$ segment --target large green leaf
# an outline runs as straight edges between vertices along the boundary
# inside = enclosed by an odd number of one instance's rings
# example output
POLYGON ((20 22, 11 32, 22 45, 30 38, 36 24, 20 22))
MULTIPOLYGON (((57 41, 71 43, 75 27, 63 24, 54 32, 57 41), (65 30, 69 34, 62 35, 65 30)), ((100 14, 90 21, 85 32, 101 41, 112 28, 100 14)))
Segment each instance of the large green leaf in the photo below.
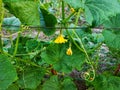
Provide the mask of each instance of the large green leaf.
POLYGON ((4 19, 2 24, 5 25, 9 25, 7 26, 5 26, 4 29, 12 31, 17 31, 21 29, 15 26, 20 26, 21 24, 21 23, 18 18, 14 17, 9 17, 11 18, 4 18, 4 19), (10 24, 11 26, 9 26, 10 24), (12 25, 13 25, 14 26, 12 26, 12 25))
POLYGON ((100 21, 107 20, 108 18, 108 16, 114 15, 119 12, 120 12, 119 7, 120 9, 120 6, 117 0, 63 0, 72 6, 73 7, 78 9, 79 8, 83 8, 85 10, 85 14, 86 20, 89 24, 92 24, 93 21, 103 23, 100 21))
POLYGON ((13 84, 12 84, 6 89, 9 90, 19 90, 19 87, 17 85, 13 84))
POLYGON ((110 76, 100 75, 96 77, 94 82, 93 83, 93 84, 95 88, 95 90, 119 90, 120 88, 120 78, 115 76, 110 76))
POLYGON ((117 31, 117 33, 113 33, 116 31, 104 30, 103 33, 104 39, 105 37, 105 42, 110 49, 111 51, 112 49, 113 53, 117 53, 120 54, 120 31, 117 31))
POLYGON ((103 33, 105 39, 105 43, 111 48, 113 48, 117 50, 120 50, 120 31, 118 31, 118 34, 115 34, 114 32, 106 30, 104 30, 103 33))
POLYGON ((42 6, 41 6, 39 10, 40 16, 40 23, 42 27, 49 27, 47 28, 42 29, 43 31, 46 35, 50 35, 54 33, 56 29, 55 30, 55 26, 57 22, 57 20, 55 16, 49 12, 42 6), (51 27, 53 28, 48 28, 51 27))
POLYGON ((25 71, 21 72, 18 82, 19 86, 24 89, 26 88, 29 89, 36 89, 39 84, 40 84, 45 72, 46 71, 41 68, 33 67, 28 67, 30 68, 26 68, 25 71))
POLYGON ((60 87, 60 82, 58 81, 58 77, 57 76, 53 76, 43 84, 43 86, 42 90, 61 90, 60 87))
POLYGON ((67 72, 65 73, 71 72, 74 68, 75 70, 75 68, 79 70, 81 69, 81 65, 84 63, 85 59, 85 58, 84 54, 80 51, 73 45, 72 44, 72 48, 73 54, 70 56, 66 55, 66 50, 67 50, 69 45, 67 44, 52 44, 45 50, 47 51, 42 52, 41 56, 44 61, 49 64, 52 64, 54 69, 60 72, 67 72))
POLYGON ((104 29, 103 34, 105 38, 105 42, 110 49, 113 53, 114 56, 120 57, 120 14, 116 14, 118 15, 110 17, 108 18, 110 19, 104 22, 104 27, 107 28, 112 29, 110 30, 105 30, 104 29), (113 29, 114 27, 114 31, 113 29))
POLYGON ((40 46, 40 42, 36 41, 38 40, 32 39, 31 40, 27 40, 26 45, 26 51, 29 52, 35 51, 37 49, 41 49, 39 48, 40 46))
POLYGON ((118 30, 119 29, 120 31, 120 14, 115 15, 117 16, 113 16, 109 17, 109 20, 108 20, 103 23, 105 28, 113 28, 118 30))
POLYGON ((40 25, 40 19, 38 9, 38 2, 36 2, 33 0, 25 0, 19 1, 21 0, 16 0, 16 2, 14 1, 9 2, 5 1, 4 0, 5 6, 10 12, 10 13, 14 14, 17 18, 19 18, 22 23, 23 24, 38 26, 40 25))
POLYGON ((43 85, 43 86, 42 90, 77 90, 75 86, 75 85, 71 79, 72 78, 64 78, 63 82, 62 80, 59 80, 58 76, 53 76, 51 77, 50 78, 50 79, 46 81, 43 85))
POLYGON ((67 89, 72 90, 77 90, 77 89, 74 83, 71 79, 72 78, 65 78, 62 83, 62 90, 69 90, 67 89))
MULTIPOLYGON (((64 0, 64 1, 76 9, 80 8, 84 7, 82 6, 83 4, 82 0, 64 0)), ((83 0, 83 1, 84 1, 85 0, 83 0)))
POLYGON ((15 69, 11 63, 9 58, 6 56, 1 54, 0 57, 0 90, 5 90, 9 87, 8 86, 12 84, 12 82, 14 82, 17 78, 17 74, 15 69))

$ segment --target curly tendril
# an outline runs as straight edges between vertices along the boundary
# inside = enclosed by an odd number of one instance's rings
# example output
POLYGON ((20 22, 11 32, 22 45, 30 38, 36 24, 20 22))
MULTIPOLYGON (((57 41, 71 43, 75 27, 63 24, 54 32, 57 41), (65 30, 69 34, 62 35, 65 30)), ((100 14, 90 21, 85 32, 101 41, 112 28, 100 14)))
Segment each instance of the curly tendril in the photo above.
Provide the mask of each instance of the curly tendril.
POLYGON ((92 82, 95 78, 95 71, 91 69, 87 70, 89 71, 83 72, 81 74, 81 78, 87 81, 92 82))

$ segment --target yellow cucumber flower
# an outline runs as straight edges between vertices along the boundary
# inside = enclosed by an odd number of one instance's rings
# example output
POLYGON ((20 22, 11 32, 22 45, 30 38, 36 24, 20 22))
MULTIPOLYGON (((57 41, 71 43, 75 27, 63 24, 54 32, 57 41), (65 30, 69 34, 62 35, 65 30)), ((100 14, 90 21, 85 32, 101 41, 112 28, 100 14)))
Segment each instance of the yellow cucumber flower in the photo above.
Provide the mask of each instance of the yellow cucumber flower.
POLYGON ((70 10, 71 12, 75 12, 74 8, 71 8, 70 10))
POLYGON ((70 56, 71 54, 72 56, 72 51, 71 47, 69 47, 66 52, 66 54, 70 56))
POLYGON ((58 44, 61 44, 67 42, 66 38, 65 40, 62 34, 60 34, 55 40, 54 42, 58 44))

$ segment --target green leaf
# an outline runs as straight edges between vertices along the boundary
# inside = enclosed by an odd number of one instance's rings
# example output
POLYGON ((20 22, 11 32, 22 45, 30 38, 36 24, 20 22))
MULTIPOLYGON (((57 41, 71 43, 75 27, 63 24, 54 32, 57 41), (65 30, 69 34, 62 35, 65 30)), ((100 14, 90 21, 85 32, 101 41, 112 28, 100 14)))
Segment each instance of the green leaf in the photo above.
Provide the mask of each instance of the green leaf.
POLYGON ((62 90, 60 88, 60 84, 58 80, 58 77, 57 76, 53 76, 43 84, 43 86, 42 90, 62 90))
MULTIPOLYGON (((118 29, 116 30, 120 29, 120 14, 115 15, 117 16, 113 16, 109 17, 109 20, 105 21, 103 24, 105 28, 114 28, 118 29)), ((115 30, 116 29, 114 29, 114 30, 115 30)))
POLYGON ((11 18, 4 18, 3 23, 1 24, 5 25, 9 25, 7 26, 5 26, 4 29, 12 31, 18 31, 19 29, 19 28, 15 26, 20 26, 21 24, 21 23, 18 18, 14 17, 9 17, 11 18), (11 26, 9 26, 10 24, 11 26), (12 25, 13 25, 14 26, 12 26, 12 25))
MULTIPOLYGON (((25 54, 26 52, 25 48, 26 49, 22 44, 23 43, 19 43, 18 45, 17 54, 25 54)), ((16 46, 15 45, 13 46, 9 48, 8 47, 8 52, 9 54, 13 54, 16 46)))
POLYGON ((62 80, 59 80, 58 76, 51 76, 49 80, 46 81, 43 85, 43 86, 42 90, 77 90, 77 89, 74 83, 70 77, 64 78, 63 82, 62 80))
POLYGON ((0 90, 5 90, 9 87, 8 86, 12 84, 12 82, 14 82, 17 78, 17 74, 15 69, 11 63, 10 60, 11 59, 6 56, 1 54, 0 57, 0 90))
POLYGON ((72 44, 72 48, 73 54, 70 56, 69 57, 66 53, 66 51, 69 47, 69 45, 67 44, 52 44, 45 50, 47 51, 42 52, 41 55, 42 58, 46 63, 51 64, 52 64, 54 69, 60 72, 63 72, 68 73, 72 71, 72 70, 76 68, 76 69, 80 70, 81 69, 81 65, 84 63, 85 59, 85 58, 84 54, 80 51, 73 45, 72 44))
MULTIPOLYGON (((92 30, 88 27, 82 26, 80 27, 82 28, 78 29, 79 28, 75 29, 74 30, 77 34, 78 36, 82 38, 84 36, 89 35, 87 34, 92 34, 92 30)), ((76 35, 73 34, 73 30, 73 29, 68 29, 68 31, 72 36, 72 37, 76 38, 76 35)), ((70 23, 69 28, 73 27, 77 27, 73 24, 71 24, 70 23)), ((63 34, 66 35, 67 35, 67 33, 64 29, 63 34)), ((78 27, 79 27, 79 26, 78 25, 78 27)))
POLYGON ((19 87, 17 85, 13 84, 11 85, 6 89, 9 90, 19 90, 19 87))
POLYGON ((34 39, 30 39, 32 40, 28 40, 26 43, 26 50, 27 52, 31 52, 38 48, 40 44, 41 43, 34 39))
POLYGON ((120 14, 115 15, 117 16, 112 16, 108 18, 110 19, 104 22, 104 27, 107 28, 111 29, 111 30, 105 30, 104 29, 103 34, 105 38, 105 42, 111 51, 112 51, 113 55, 119 58, 120 56, 120 23, 119 18, 120 20, 120 14), (112 30, 113 29, 114 27, 114 30, 112 30))
POLYGON ((36 89, 37 87, 38 85, 39 87, 39 83, 40 84, 45 72, 45 70, 41 68, 33 67, 28 67, 30 68, 26 68, 25 71, 21 72, 18 82, 19 86, 24 89, 24 88, 31 89, 36 89))
POLYGON ((114 53, 118 52, 116 53, 120 54, 120 31, 117 31, 117 33, 111 32, 113 31, 105 30, 103 32, 104 39, 105 37, 105 42, 111 51, 112 50, 114 53))
MULTIPOLYGON (((32 39, 28 37, 24 37, 20 36, 19 41, 17 52, 17 54, 23 54, 28 53, 26 51, 26 47, 25 46, 27 41, 32 39)), ((13 54, 14 52, 14 50, 16 46, 15 44, 16 44, 17 37, 14 41, 13 39, 13 45, 9 48, 8 49, 8 53, 13 54)))
POLYGON ((77 90, 77 89, 73 81, 69 78, 65 78, 62 83, 62 87, 63 89, 61 90, 69 90, 67 89, 72 90, 77 90))
POLYGON ((115 76, 112 76, 108 75, 110 76, 106 75, 108 76, 104 75, 100 75, 95 78, 95 81, 92 82, 95 88, 95 90, 119 90, 120 88, 120 78, 115 76))
POLYGON ((98 43, 103 42, 104 41, 104 37, 101 33, 99 34, 93 33, 92 35, 94 39, 93 40, 98 43))
POLYGON ((28 1, 25 0, 21 0, 23 1, 11 2, 13 1, 9 2, 5 2, 4 0, 5 6, 10 12, 10 13, 14 14, 17 18, 19 18, 22 23, 22 24, 29 25, 39 26, 40 25, 40 21, 38 9, 38 2, 36 2, 32 0, 26 0, 28 1))
POLYGON ((40 22, 42 27, 49 27, 41 30, 43 30, 43 31, 46 35, 50 35, 54 34, 54 33, 56 29, 55 30, 55 26, 57 22, 57 21, 56 17, 45 9, 43 9, 45 8, 41 6, 39 10, 40 16, 40 22), (51 27, 53 28, 48 28, 51 27))
POLYGON ((80 0, 64 0, 64 1, 76 9, 83 7, 82 5, 83 5, 82 1, 80 0))
POLYGON ((105 44, 108 46, 114 57, 119 58, 120 56, 120 46, 119 48, 120 44, 120 31, 116 30, 118 31, 111 32, 113 31, 104 30, 103 33, 103 35, 105 39, 105 44), (115 32, 115 33, 114 34, 114 32, 115 32))
POLYGON ((99 24, 101 24, 103 21, 108 19, 108 16, 114 15, 118 13, 120 13, 120 9, 119 11, 120 6, 117 0, 63 0, 73 7, 77 9, 79 8, 83 8, 85 12, 86 21, 91 25, 94 21, 95 22, 99 24))

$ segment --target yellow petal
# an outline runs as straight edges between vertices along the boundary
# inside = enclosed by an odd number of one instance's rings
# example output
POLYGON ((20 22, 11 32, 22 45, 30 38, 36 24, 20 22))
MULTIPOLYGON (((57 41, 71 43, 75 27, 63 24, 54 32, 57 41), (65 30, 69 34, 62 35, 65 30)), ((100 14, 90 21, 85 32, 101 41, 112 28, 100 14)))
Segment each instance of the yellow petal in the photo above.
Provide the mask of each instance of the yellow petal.
POLYGON ((67 42, 66 38, 65 40, 63 36, 63 35, 60 34, 55 40, 54 42, 59 44, 60 42, 60 44, 63 43, 67 42))
POLYGON ((67 55, 72 55, 72 49, 70 48, 68 48, 66 52, 67 55))
POLYGON ((72 11, 70 12, 75 12, 74 8, 69 9, 72 11))

